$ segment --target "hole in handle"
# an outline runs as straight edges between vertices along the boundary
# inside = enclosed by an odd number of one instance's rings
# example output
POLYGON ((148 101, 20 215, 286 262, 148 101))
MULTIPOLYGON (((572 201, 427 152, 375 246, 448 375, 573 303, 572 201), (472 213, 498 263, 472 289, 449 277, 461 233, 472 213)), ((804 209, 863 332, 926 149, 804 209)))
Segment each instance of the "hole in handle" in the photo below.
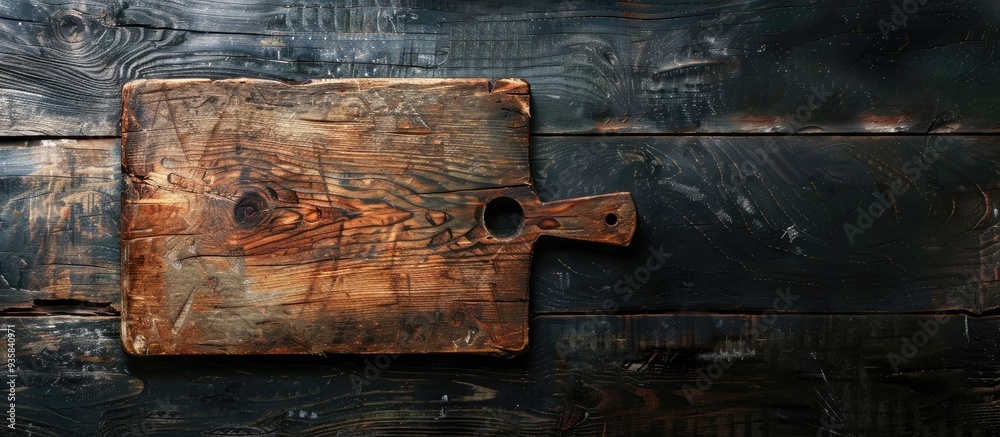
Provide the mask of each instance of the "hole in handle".
POLYGON ((499 238, 505 238, 514 236, 518 234, 522 228, 524 220, 524 214, 523 209, 517 201, 509 197, 498 197, 489 201, 484 208, 483 219, 483 223, 489 233, 493 236, 499 238))
POLYGON ((606 215, 605 219, 605 223, 609 226, 613 226, 617 224, 618 223, 618 219, 617 215, 613 213, 610 213, 606 215))

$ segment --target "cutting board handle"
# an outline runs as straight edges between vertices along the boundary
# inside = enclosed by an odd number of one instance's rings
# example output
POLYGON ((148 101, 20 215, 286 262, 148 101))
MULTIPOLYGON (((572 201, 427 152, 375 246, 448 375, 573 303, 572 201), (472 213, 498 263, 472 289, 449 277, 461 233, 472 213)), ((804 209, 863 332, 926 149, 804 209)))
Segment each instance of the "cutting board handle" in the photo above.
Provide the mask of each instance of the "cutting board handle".
POLYGON ((629 244, 635 232, 636 226, 636 212, 634 203, 629 193, 624 192, 547 202, 528 203, 524 207, 525 225, 535 228, 538 234, 578 240, 589 241, 624 246, 629 244))

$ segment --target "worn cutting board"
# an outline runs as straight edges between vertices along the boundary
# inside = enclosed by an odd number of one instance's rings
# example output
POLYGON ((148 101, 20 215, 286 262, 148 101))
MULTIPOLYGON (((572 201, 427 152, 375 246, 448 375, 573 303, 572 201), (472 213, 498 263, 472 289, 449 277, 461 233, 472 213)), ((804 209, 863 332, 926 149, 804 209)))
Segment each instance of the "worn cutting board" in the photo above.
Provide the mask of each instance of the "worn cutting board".
POLYGON ((635 231, 635 208, 627 192, 541 204, 532 189, 528 161, 529 87, 522 80, 450 79, 323 80, 294 85, 262 80, 186 80, 136 80, 125 87, 122 134, 124 189, 122 210, 123 344, 130 353, 146 355, 171 354, 424 353, 433 352, 508 354, 524 350, 528 337, 528 278, 534 242, 543 234, 626 246, 635 231))

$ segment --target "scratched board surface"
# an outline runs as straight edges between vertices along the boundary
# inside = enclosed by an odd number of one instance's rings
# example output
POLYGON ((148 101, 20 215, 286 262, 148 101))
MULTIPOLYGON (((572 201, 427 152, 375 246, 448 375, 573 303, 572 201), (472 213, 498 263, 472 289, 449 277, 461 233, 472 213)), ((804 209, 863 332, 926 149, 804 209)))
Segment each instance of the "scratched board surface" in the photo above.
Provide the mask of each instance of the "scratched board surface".
POLYGON ((271 80, 141 80, 127 84, 123 119, 122 288, 123 344, 133 354, 445 353, 509 354, 523 351, 527 345, 528 275, 534 243, 541 234, 627 245, 635 229, 634 207, 628 192, 541 203, 530 187, 528 152, 529 88, 522 80, 452 79, 366 79, 330 80, 290 85, 271 80), (433 328, 419 328, 418 320, 433 320, 433 328))
POLYGON ((28 435, 627 435, 796 435, 993 436, 999 434, 997 330, 998 119, 1000 7, 995 1, 734 0, 729 2, 552 0, 514 2, 407 0, 353 0, 337 4, 303 0, 217 2, 206 0, 8 0, 0 4, 0 323, 14 325, 16 433, 28 435), (318 78, 524 78, 532 87, 528 174, 544 202, 626 191, 636 201, 636 235, 627 248, 540 239, 528 274, 529 347, 517 358, 389 354, 274 357, 132 357, 121 346, 120 249, 120 127, 123 85, 132 80, 192 77, 265 79, 295 83, 318 78))

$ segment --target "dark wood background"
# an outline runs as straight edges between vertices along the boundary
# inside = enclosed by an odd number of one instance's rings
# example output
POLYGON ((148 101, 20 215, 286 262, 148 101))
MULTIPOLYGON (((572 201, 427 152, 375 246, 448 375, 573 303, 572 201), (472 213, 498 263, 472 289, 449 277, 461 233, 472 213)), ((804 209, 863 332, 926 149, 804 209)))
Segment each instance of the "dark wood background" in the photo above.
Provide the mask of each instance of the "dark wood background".
POLYGON ((0 11, 0 323, 12 325, 16 336, 16 429, 34 435, 648 435, 826 435, 989 436, 1000 434, 1000 354, 998 227, 1000 220, 1000 3, 989 0, 610 2, 581 0, 506 2, 363 0, 332 4, 315 0, 3 0, 0 11), (119 244, 120 158, 118 148, 121 87, 132 78, 253 77, 297 81, 320 77, 521 77, 532 85, 532 175, 543 200, 632 191, 641 222, 632 246, 618 249, 551 240, 539 243, 532 269, 530 351, 516 359, 408 356, 130 358, 119 343, 119 244), (671 254, 660 264, 650 250, 671 254))

